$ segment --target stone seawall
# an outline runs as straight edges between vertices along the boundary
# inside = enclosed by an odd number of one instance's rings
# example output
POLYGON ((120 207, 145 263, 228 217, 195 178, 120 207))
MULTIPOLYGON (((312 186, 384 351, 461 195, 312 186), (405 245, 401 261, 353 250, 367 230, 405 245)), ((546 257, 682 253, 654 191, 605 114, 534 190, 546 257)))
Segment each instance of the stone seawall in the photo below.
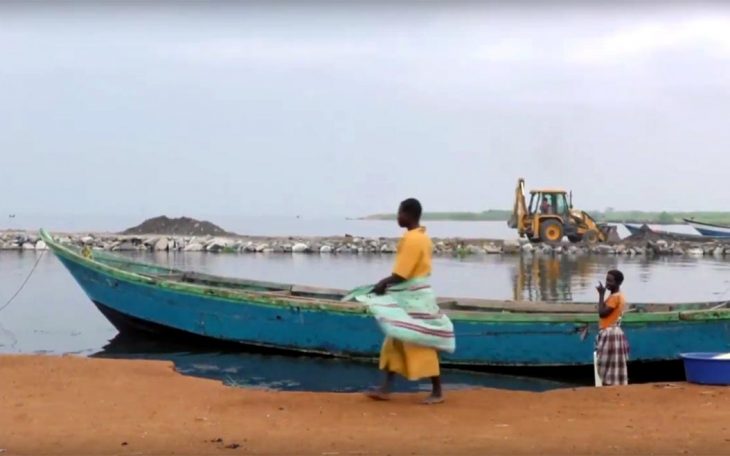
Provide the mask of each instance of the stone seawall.
MULTIPOLYGON (((89 246, 94 249, 113 251, 167 251, 176 252, 316 254, 395 254, 398 240, 393 238, 370 238, 349 236, 337 237, 262 237, 240 236, 221 237, 201 236, 139 235, 123 235, 107 233, 66 233, 55 235, 59 240, 79 246, 89 246)), ((661 239, 623 242, 590 246, 581 244, 562 244, 555 246, 529 243, 525 241, 446 238, 434 240, 434 254, 439 255, 463 256, 499 254, 580 255, 670 255, 730 257, 730 241, 678 241, 661 239)), ((47 246, 34 231, 2 231, 0 235, 0 250, 45 250, 47 246)))

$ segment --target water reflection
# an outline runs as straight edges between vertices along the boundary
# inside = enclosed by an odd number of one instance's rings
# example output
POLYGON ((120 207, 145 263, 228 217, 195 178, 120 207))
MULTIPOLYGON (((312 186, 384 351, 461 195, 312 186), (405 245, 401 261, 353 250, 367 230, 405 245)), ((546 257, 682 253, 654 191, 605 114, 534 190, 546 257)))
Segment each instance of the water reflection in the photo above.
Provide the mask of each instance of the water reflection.
POLYGON ((622 269, 627 277, 626 286, 631 289, 634 301, 670 302, 696 301, 721 299, 717 290, 724 289, 719 271, 728 271, 728 262, 721 259, 703 259, 688 257, 667 257, 657 258, 644 256, 630 257, 621 256, 523 255, 516 258, 511 266, 512 300, 540 301, 553 302, 564 301, 593 302, 593 288, 609 269, 616 268, 622 269), (632 290, 662 289, 666 292, 660 294, 655 292, 652 296, 637 296, 632 290), (698 269, 712 269, 712 274, 698 274, 698 269), (690 297, 681 299, 680 294, 692 295, 697 294, 698 298, 690 297), (705 290, 702 297, 694 291, 705 290), (689 280, 683 282, 683 277, 689 280), (712 293, 706 293, 712 288, 712 293))
MULTIPOLYGON (((188 375, 218 380, 230 385, 281 390, 346 392, 361 391, 370 385, 376 384, 382 379, 375 363, 315 357, 285 356, 279 354, 243 351, 240 347, 213 345, 202 348, 198 345, 193 346, 185 344, 158 340, 136 334, 132 336, 117 335, 100 351, 90 356, 101 358, 145 359, 172 361, 179 372, 188 375)), ((450 390, 473 387, 487 387, 516 390, 541 391, 571 386, 565 383, 542 379, 448 369, 443 369, 444 386, 450 390)), ((397 382, 397 391, 427 391, 430 387, 430 383, 397 382)))
POLYGON ((552 256, 524 255, 519 257, 513 269, 512 279, 513 287, 513 300, 518 301, 573 301, 572 286, 577 282, 582 288, 595 277, 595 259, 589 261, 588 257, 564 256, 552 256))

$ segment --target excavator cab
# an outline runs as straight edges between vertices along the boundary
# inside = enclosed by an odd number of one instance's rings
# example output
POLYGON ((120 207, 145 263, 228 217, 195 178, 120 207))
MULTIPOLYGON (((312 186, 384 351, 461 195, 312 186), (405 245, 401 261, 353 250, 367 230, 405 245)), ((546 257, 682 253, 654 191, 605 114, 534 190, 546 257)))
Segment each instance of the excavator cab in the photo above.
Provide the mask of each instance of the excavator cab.
POLYGON ((526 204, 524 179, 520 178, 518 182, 512 216, 507 224, 511 227, 517 229, 520 237, 525 237, 534 242, 543 242, 553 244, 560 243, 566 235, 568 240, 575 243, 583 241, 590 244, 607 241, 611 233, 616 231, 612 227, 597 224, 593 218, 583 211, 573 209, 572 194, 560 189, 540 189, 530 191, 529 205, 526 204))
POLYGON ((571 207, 564 191, 558 190, 532 190, 530 194, 529 214, 536 214, 566 216, 569 216, 570 209, 571 207))

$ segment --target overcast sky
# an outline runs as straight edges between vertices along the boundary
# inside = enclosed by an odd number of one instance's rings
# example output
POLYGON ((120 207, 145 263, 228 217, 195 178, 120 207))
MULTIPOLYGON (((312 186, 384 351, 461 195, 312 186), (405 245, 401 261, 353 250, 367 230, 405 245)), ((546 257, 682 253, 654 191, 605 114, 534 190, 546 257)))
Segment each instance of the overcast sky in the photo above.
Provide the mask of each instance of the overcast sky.
POLYGON ((360 215, 391 210, 405 197, 417 196, 429 210, 478 210, 511 207, 515 179, 524 175, 529 186, 560 186, 573 189, 576 206, 587 209, 729 210, 730 146, 730 6, 695 3, 613 7, 526 3, 518 7, 451 3, 431 6, 374 4, 346 7, 323 3, 227 6, 217 3, 143 3, 101 7, 63 2, 63 6, 3 4, 0 8, 0 213, 60 213, 158 215, 262 214, 360 215))

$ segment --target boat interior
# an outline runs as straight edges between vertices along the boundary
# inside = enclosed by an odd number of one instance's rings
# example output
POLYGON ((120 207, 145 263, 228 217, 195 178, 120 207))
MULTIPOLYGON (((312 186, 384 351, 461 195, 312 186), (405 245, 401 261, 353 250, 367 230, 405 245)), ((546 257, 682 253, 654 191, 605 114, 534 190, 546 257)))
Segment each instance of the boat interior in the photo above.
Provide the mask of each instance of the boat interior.
MULTIPOLYGON (((144 276, 160 282, 174 282, 198 285, 215 290, 238 291, 269 296, 277 296, 301 302, 328 301, 339 302, 348 294, 347 290, 296 285, 238 278, 223 277, 197 272, 183 271, 149 263, 137 261, 131 257, 127 257, 95 249, 93 253, 93 260, 111 267, 144 276)), ((570 314, 595 313, 596 305, 592 303, 493 300, 476 298, 462 298, 442 297, 437 300, 443 310, 493 312, 570 314)), ((626 312, 663 312, 730 309, 730 301, 671 304, 655 303, 630 304, 626 312)), ((81 254, 81 248, 63 245, 81 254)))

